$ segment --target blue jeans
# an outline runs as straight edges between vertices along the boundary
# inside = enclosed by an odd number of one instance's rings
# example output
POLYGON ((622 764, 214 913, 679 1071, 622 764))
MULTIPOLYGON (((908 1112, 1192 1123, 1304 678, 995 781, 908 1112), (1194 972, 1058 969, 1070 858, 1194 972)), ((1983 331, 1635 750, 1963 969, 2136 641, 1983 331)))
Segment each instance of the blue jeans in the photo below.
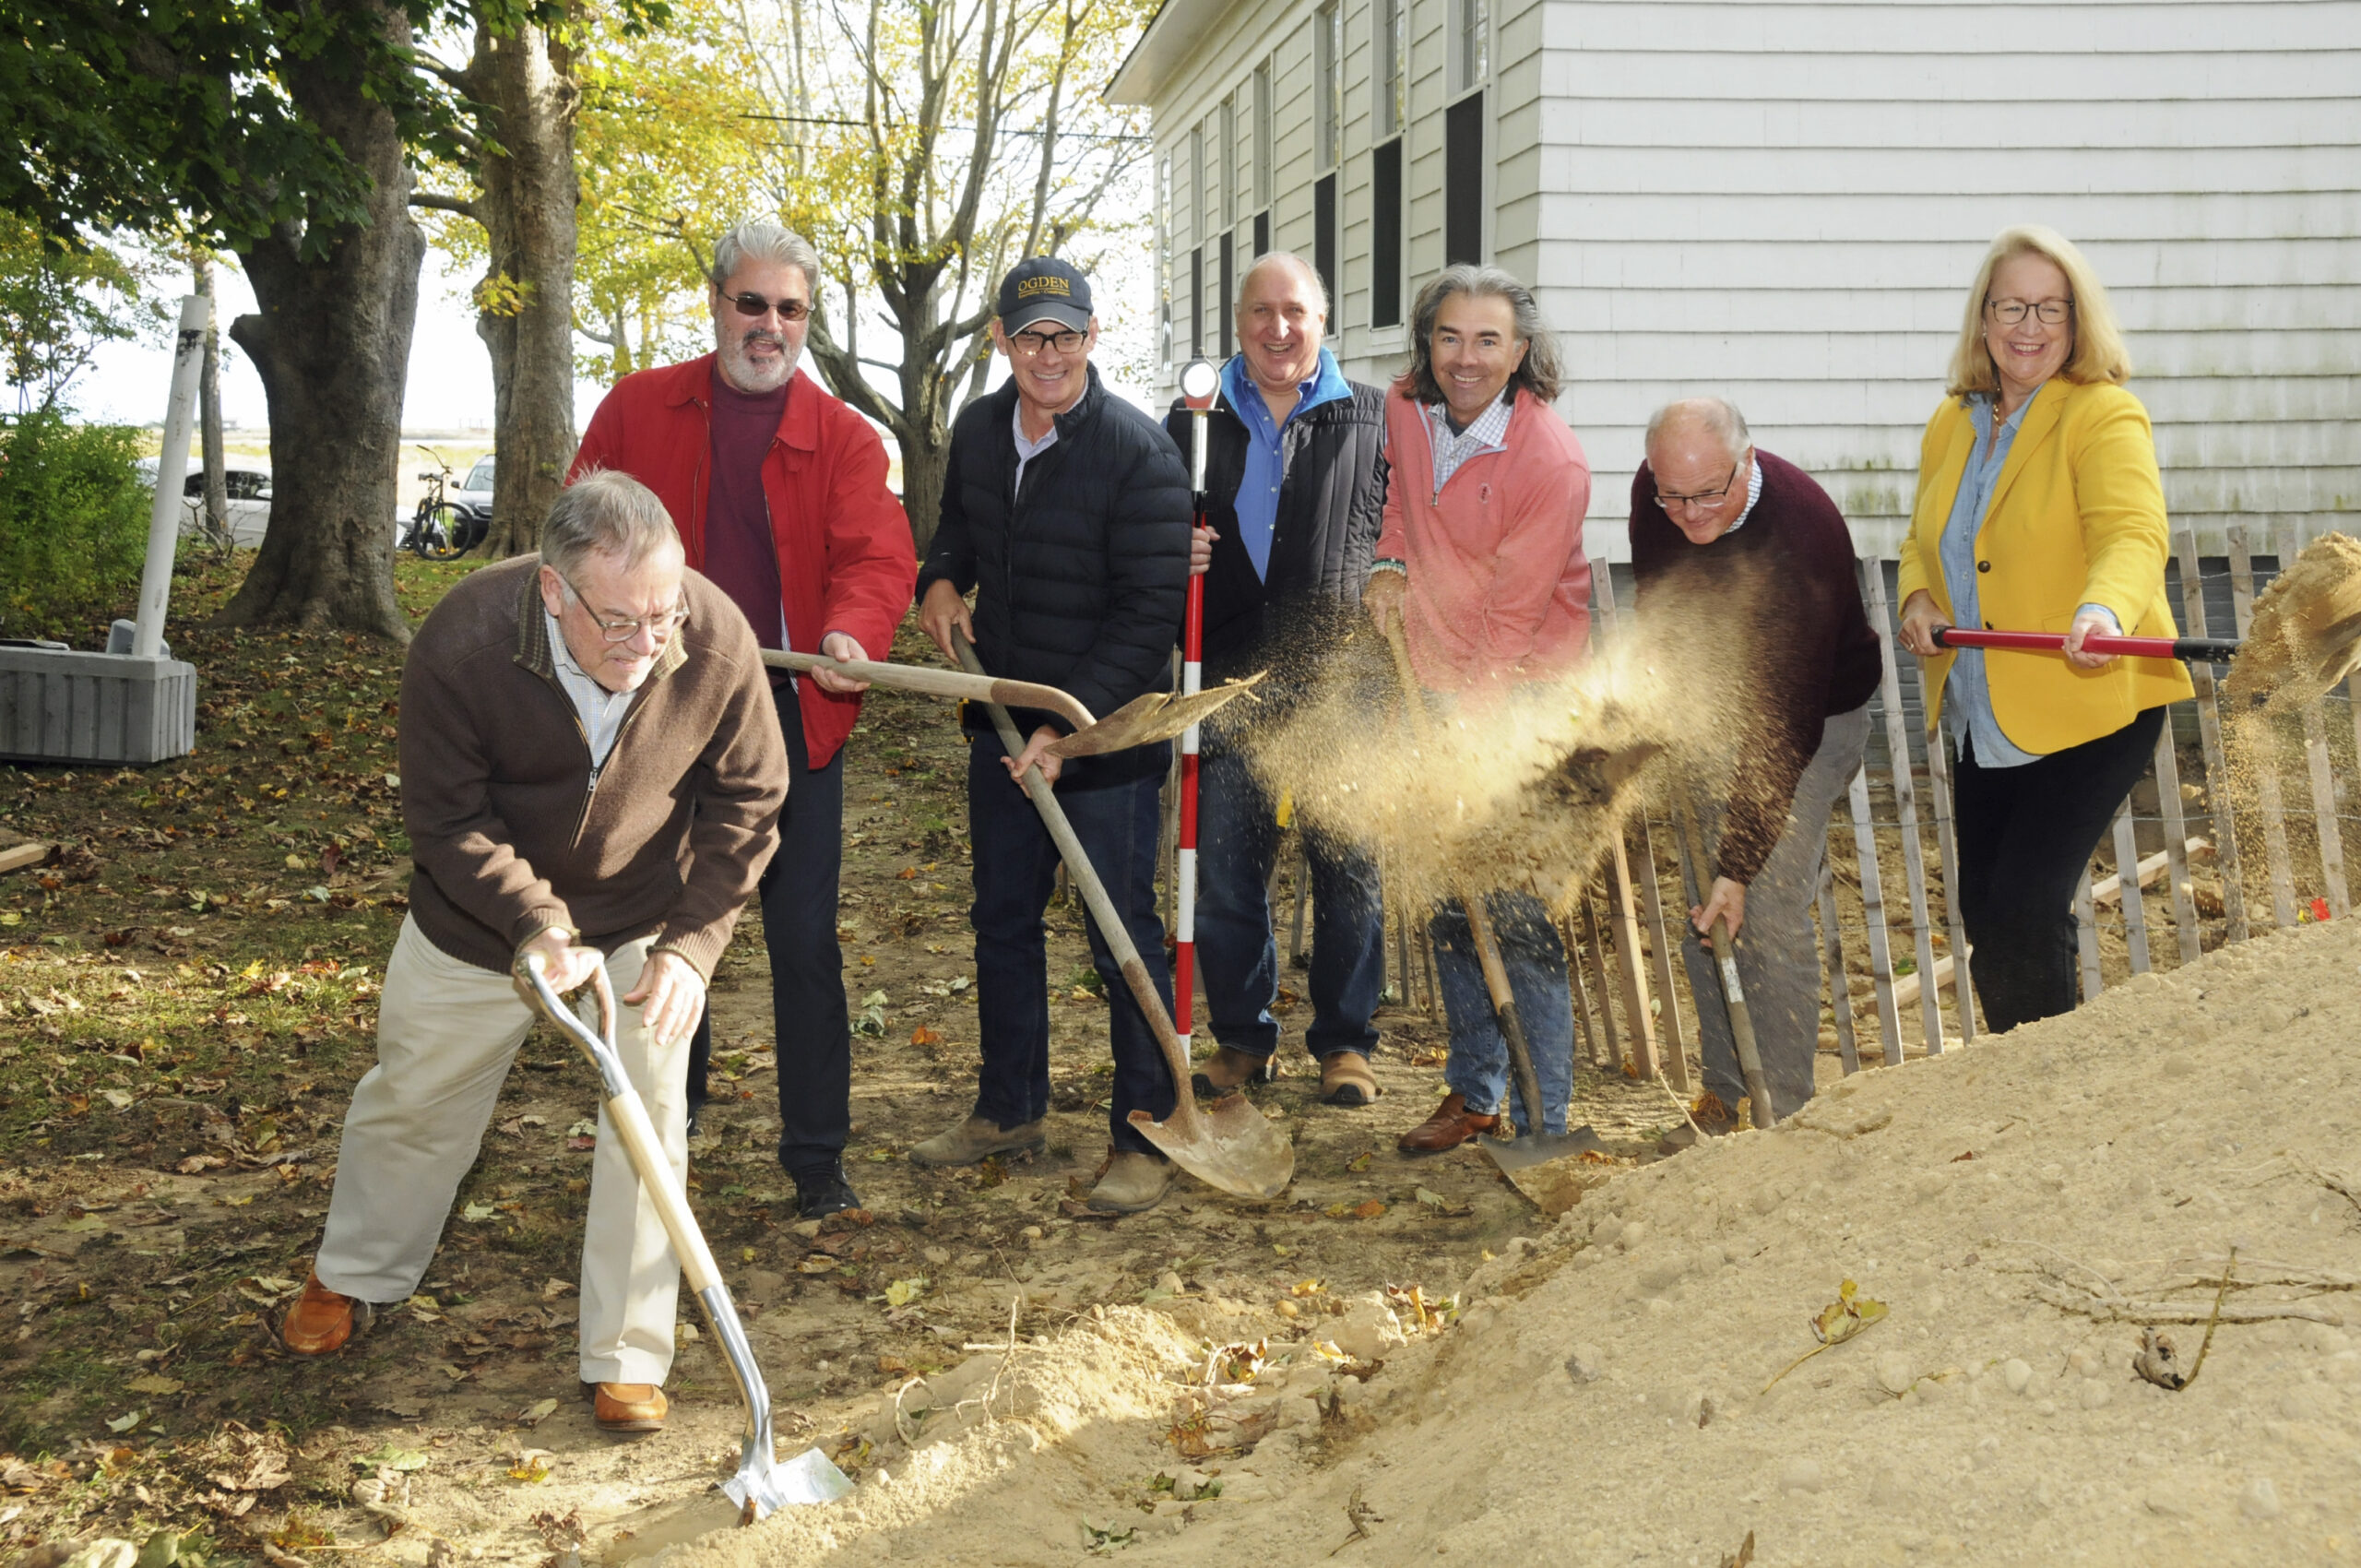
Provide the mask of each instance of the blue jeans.
MULTIPOLYGON (((1486 908, 1524 1029, 1545 1104, 1545 1133, 1564 1133, 1572 1081, 1572 1015, 1566 959, 1561 941, 1544 904, 1527 893, 1494 893, 1486 897, 1486 908)), ((1469 1111, 1498 1115, 1508 1097, 1511 1075, 1506 1041, 1498 1024, 1465 910, 1455 899, 1439 904, 1430 922, 1438 977, 1450 1025, 1451 1049, 1445 1076, 1447 1087, 1464 1095, 1469 1111)), ((1518 1093, 1515 1121, 1520 1133, 1531 1128, 1530 1111, 1518 1093)))
MULTIPOLYGON (((1278 989, 1278 959, 1267 888, 1279 836, 1273 802, 1240 755, 1228 750, 1209 750, 1201 760, 1195 939, 1213 1035, 1222 1046, 1266 1059, 1277 1049, 1282 1028, 1269 1009, 1278 989)), ((1375 864, 1356 847, 1317 835, 1307 837, 1313 905, 1313 945, 1309 986, 1314 1015, 1304 1041, 1314 1057, 1348 1050, 1367 1057, 1380 1038, 1370 1023, 1383 984, 1384 958, 1381 885, 1375 864)))
MULTIPOLYGON (((1004 1129, 1040 1119, 1049 1110, 1050 1090, 1044 911, 1054 884, 1059 854, 1033 803, 1003 766, 1006 752, 994 733, 971 735, 967 786, 972 850, 978 999, 982 1057, 975 1111, 1004 1129)), ((1058 789, 1055 796, 1120 915, 1169 1012, 1172 981, 1155 890, 1162 768, 1134 779, 1082 790, 1058 789)), ((1114 1073, 1109 1136, 1117 1151, 1157 1153, 1126 1121, 1134 1108, 1165 1121, 1176 1105, 1175 1088, 1152 1029, 1093 919, 1088 922, 1091 955, 1107 993, 1114 1073)))

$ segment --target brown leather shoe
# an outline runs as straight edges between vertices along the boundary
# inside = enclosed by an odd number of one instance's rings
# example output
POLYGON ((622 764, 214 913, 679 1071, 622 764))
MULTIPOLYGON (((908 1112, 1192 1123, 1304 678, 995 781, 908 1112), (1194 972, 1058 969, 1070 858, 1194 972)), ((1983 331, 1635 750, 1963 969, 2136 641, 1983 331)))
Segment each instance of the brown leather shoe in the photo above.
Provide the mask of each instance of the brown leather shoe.
POLYGON ((1398 1148, 1410 1153, 1439 1152, 1455 1147, 1481 1134, 1494 1129, 1500 1122, 1499 1116, 1469 1112, 1464 1094, 1454 1091, 1449 1094, 1426 1121, 1400 1135, 1398 1148))
POLYGON ((1204 1070, 1192 1075, 1192 1090, 1199 1099, 1213 1099, 1238 1092, 1249 1082, 1268 1081, 1268 1058, 1260 1057, 1225 1046, 1217 1046, 1214 1055, 1206 1061, 1204 1070))
POLYGON ((599 1430, 613 1432, 647 1432, 661 1430, 668 1414, 669 1404, 660 1387, 655 1384, 608 1383, 595 1384, 594 1417, 599 1430))
POLYGON ((1323 1072, 1320 1099, 1323 1103, 1344 1107, 1358 1107, 1370 1105, 1381 1092, 1367 1057, 1355 1051, 1339 1050, 1322 1058, 1323 1072))
POLYGON ((326 1289, 314 1274, 310 1275, 299 1297, 284 1314, 280 1326, 280 1339, 290 1352, 305 1358, 325 1356, 341 1349, 370 1320, 370 1304, 326 1289))

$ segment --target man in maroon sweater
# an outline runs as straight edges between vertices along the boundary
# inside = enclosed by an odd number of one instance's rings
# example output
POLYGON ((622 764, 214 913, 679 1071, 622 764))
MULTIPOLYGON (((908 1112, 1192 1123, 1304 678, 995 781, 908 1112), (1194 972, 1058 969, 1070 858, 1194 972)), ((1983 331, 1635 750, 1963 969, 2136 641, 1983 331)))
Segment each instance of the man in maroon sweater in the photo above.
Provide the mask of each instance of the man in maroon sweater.
MULTIPOLYGON (((716 353, 624 377, 600 403, 576 456, 570 480, 599 468, 624 470, 656 491, 679 526, 688 564, 735 600, 763 647, 818 651, 844 660, 889 658, 893 632, 910 601, 917 570, 908 518, 887 485, 888 459, 875 429, 848 406, 796 373, 816 297, 819 260, 806 241, 774 223, 749 220, 721 236, 708 282, 716 353)), ((836 921, 842 835, 843 744, 858 716, 865 683, 822 669, 800 679, 773 671, 774 695, 793 771, 777 853, 760 887, 764 931, 771 968, 782 1124, 777 1157, 796 1183, 801 1216, 814 1218, 859 1206, 840 1162, 849 1125, 850 1036, 836 921)), ((704 1099, 711 1023, 699 1024, 688 1063, 692 1127, 704 1099)))
POLYGON ((1744 419, 1726 400, 1708 397, 1671 404, 1653 416, 1631 493, 1630 535, 1643 625, 1657 639, 1710 623, 1715 632, 1705 659, 1725 662, 1692 678, 1726 683, 1751 702, 1755 723, 1742 741, 1726 802, 1708 802, 1704 818, 1713 879, 1683 943, 1688 972, 1699 1006, 1706 1091, 1696 1120, 1707 1133, 1731 1130, 1745 1093, 1714 967, 1698 937, 1726 917, 1775 1114, 1785 1119, 1812 1097, 1821 983, 1812 922, 1831 808, 1859 768, 1868 731, 1868 702, 1880 684, 1880 655, 1862 607, 1853 543, 1843 516, 1820 486, 1795 465, 1753 448, 1744 419))

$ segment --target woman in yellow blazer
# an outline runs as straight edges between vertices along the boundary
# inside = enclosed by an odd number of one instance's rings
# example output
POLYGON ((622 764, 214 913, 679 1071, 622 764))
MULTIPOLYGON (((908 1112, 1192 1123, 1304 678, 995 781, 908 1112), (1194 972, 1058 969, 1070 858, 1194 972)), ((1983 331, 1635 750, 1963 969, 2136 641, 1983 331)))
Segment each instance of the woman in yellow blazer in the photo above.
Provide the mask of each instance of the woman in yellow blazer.
POLYGON ((2077 992, 2072 892, 2097 843, 2154 752, 2167 703, 2193 693, 2180 663, 2083 651, 2090 635, 2176 636, 2164 586, 2168 526, 2149 420, 2140 400, 2123 387, 2130 363, 2107 296, 2078 248, 2050 229, 2027 225, 2004 231, 1989 248, 1972 289, 1945 398, 1926 428, 1910 531, 1900 556, 1901 645, 1921 658, 1930 732, 1948 705, 1955 741, 1961 910, 1973 950, 1972 977, 1987 1027, 1995 1031, 2071 1010, 2077 992), (1939 648, 1934 634, 1952 625, 2066 633, 2065 653, 1939 648))

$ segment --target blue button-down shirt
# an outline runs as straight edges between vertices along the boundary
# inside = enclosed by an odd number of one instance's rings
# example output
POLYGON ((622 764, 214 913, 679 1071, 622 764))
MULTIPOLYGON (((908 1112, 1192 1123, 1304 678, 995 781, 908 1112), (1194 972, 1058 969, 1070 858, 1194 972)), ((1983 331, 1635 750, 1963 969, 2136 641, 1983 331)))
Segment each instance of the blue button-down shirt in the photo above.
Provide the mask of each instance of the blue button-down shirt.
MULTIPOLYGON (((1240 539, 1259 576, 1266 579, 1285 470, 1282 434, 1286 422, 1275 422, 1260 390, 1248 373, 1243 355, 1233 355, 1222 367, 1223 394, 1247 430, 1248 443, 1242 478, 1234 502, 1240 539)), ((1328 348, 1321 348, 1315 374, 1301 384, 1297 402, 1287 418, 1290 422, 1325 402, 1350 398, 1352 390, 1328 348)))
MULTIPOLYGON (((1996 406, 1989 394, 1972 395, 1968 404, 1976 437, 1941 538, 1940 553, 1955 624, 1964 628, 1981 627, 1976 536, 2023 422, 2041 393, 2039 389, 2000 424, 1997 439, 1992 435, 1996 406)), ((1964 749, 1971 741, 1975 762, 1985 768, 2017 766, 2038 759, 2008 741, 1998 724, 1991 704, 1983 649, 1958 649, 1945 688, 1945 700, 1952 706, 1954 733, 1964 749)))

